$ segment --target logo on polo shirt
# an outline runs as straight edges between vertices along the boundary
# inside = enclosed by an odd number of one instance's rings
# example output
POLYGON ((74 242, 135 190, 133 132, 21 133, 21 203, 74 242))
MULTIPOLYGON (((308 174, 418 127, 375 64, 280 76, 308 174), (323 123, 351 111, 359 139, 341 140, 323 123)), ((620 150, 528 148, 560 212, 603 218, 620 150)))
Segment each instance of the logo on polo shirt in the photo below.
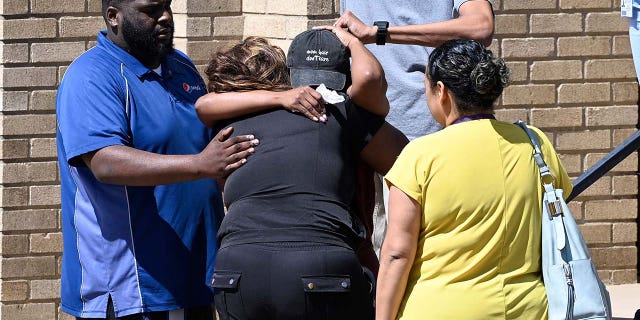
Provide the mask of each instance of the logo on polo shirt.
POLYGON ((185 92, 190 93, 194 91, 194 90, 198 90, 199 91, 204 89, 199 85, 190 85, 186 83, 183 83, 183 90, 184 88, 185 92))

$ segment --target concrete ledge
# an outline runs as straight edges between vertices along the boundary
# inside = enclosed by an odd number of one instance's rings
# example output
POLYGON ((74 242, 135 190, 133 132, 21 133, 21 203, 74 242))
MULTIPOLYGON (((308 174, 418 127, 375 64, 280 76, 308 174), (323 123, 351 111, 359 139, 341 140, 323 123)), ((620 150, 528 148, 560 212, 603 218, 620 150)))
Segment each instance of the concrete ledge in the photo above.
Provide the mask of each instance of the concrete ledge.
POLYGON ((640 310, 640 284, 625 284, 621 285, 614 285, 606 286, 610 294, 612 305, 612 311, 614 320, 629 320, 634 319, 634 316, 637 310, 640 310))

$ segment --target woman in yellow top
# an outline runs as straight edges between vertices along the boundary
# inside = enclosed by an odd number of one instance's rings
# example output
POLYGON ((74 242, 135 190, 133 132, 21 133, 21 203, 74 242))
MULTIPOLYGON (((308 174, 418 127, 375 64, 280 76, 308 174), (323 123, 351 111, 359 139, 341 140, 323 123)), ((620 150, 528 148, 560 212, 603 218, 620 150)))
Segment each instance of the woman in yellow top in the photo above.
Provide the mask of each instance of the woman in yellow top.
MULTIPOLYGON (((542 190, 538 169, 532 157, 533 148, 526 133, 515 124, 494 120, 493 106, 508 81, 508 70, 503 60, 494 58, 491 52, 473 40, 455 40, 444 43, 430 54, 425 85, 428 105, 435 119, 445 127, 441 131, 416 139, 407 145, 385 178, 390 186, 390 208, 388 230, 382 249, 376 305, 376 319, 547 319, 547 301, 541 273, 541 202, 542 190)), ((570 194, 572 185, 549 140, 539 129, 532 128, 540 139, 546 160, 565 196, 570 194)))

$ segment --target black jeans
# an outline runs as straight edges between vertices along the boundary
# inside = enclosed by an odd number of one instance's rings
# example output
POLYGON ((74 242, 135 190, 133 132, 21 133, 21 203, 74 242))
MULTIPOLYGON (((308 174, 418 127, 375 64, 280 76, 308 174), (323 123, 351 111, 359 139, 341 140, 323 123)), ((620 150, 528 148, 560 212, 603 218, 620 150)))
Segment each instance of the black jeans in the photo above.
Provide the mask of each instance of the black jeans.
POLYGON ((215 305, 221 320, 234 319, 272 319, 276 320, 299 319, 373 319, 374 313, 370 284, 365 275, 354 251, 344 247, 312 243, 285 242, 277 243, 239 244, 221 248, 217 255, 213 281, 215 305))
MULTIPOLYGON (((148 312, 129 315, 121 317, 116 317, 113 305, 111 298, 109 298, 107 308, 107 314, 106 318, 84 318, 76 317, 76 320, 168 320, 169 312, 148 312)), ((215 318, 213 314, 213 308, 209 306, 204 306, 202 307, 193 307, 185 309, 185 320, 214 320, 215 318)))

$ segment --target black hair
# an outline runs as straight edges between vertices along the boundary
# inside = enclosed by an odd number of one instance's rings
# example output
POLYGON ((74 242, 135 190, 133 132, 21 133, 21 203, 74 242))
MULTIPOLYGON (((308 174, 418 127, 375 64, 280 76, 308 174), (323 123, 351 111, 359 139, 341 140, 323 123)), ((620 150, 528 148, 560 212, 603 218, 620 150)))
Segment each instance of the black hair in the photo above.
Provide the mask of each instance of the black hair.
POLYGON ((476 41, 472 40, 450 40, 434 49, 429 58, 427 74, 432 88, 439 80, 452 92, 459 112, 463 115, 493 111, 493 105, 508 83, 509 79, 509 71, 503 59, 494 57, 492 52, 476 41))

